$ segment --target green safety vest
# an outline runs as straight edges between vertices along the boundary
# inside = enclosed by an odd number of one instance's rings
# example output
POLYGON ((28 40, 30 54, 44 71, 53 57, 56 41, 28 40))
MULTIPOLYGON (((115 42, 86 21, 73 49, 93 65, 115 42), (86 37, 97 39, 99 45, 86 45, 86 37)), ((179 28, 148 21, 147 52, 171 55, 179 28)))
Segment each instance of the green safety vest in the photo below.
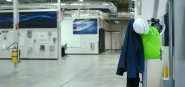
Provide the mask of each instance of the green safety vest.
POLYGON ((161 40, 160 35, 157 29, 149 25, 149 32, 146 34, 140 34, 142 39, 144 51, 144 59, 160 59, 161 57, 161 40))

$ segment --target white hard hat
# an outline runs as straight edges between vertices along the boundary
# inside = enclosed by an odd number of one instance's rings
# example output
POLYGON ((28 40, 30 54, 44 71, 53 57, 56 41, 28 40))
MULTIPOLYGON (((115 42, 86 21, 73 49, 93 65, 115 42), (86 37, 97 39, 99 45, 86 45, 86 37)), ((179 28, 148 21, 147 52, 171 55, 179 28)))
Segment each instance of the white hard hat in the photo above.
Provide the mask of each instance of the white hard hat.
POLYGON ((135 20, 133 24, 133 29, 134 29, 136 33, 141 34, 147 34, 149 31, 149 26, 147 21, 143 16, 139 15, 135 18, 135 20))

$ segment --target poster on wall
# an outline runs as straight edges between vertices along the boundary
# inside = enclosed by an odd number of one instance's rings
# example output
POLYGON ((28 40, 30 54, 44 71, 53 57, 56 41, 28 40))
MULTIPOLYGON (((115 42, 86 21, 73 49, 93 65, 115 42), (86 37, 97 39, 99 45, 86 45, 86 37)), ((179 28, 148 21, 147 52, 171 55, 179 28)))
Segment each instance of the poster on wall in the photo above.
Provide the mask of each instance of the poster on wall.
POLYGON ((0 13, 0 29, 13 28, 13 13, 8 12, 6 13, 0 13))
POLYGON ((97 34, 97 27, 98 29, 97 24, 97 19, 75 19, 73 22, 73 34, 97 34))
POLYGON ((20 12, 20 22, 19 24, 20 28, 57 28, 57 13, 55 12, 20 12))
POLYGON ((24 46, 24 38, 19 38, 19 46, 24 46))
MULTIPOLYGON (((19 15, 20 15, 19 18, 20 23, 19 24, 19 28, 57 28, 57 12, 20 12, 19 15)), ((12 12, 9 12, 5 13, 0 13, 0 29, 13 28, 13 14, 12 12)))

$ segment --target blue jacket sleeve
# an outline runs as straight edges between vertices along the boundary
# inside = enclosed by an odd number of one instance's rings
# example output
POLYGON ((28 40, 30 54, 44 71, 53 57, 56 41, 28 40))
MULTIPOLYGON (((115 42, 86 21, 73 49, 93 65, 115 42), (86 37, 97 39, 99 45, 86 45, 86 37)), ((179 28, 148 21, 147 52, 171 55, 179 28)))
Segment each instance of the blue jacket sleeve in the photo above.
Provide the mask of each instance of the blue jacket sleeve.
MULTIPOLYGON (((129 27, 127 27, 127 28, 124 40, 122 49, 119 60, 117 68, 117 72, 116 73, 117 75, 121 75, 122 76, 125 71, 124 69, 119 68, 122 61, 125 57, 124 57, 127 50, 128 37, 129 33, 128 35, 129 31, 129 27)), ((128 23, 128 25, 129 25, 129 24, 128 23)))

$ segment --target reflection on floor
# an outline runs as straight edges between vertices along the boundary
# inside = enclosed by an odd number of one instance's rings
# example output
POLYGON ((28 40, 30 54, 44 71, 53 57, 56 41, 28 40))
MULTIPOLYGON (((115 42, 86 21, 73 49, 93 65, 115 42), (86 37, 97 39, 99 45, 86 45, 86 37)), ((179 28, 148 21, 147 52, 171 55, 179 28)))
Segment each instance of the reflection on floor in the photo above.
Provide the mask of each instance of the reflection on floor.
POLYGON ((0 60, 0 87, 126 87, 126 73, 123 77, 115 75, 118 61, 120 55, 120 51, 107 51, 107 52, 100 55, 71 55, 67 58, 59 60, 22 60, 20 64, 19 65, 19 72, 14 73, 13 63, 9 60, 0 60))

